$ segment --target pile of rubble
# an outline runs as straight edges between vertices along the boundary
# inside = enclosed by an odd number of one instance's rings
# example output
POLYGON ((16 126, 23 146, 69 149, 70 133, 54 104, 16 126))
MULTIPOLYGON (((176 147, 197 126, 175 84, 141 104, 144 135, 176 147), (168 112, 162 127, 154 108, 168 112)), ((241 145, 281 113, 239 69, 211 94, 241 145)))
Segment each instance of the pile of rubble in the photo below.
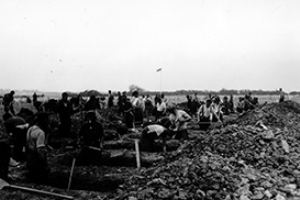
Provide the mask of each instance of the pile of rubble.
POLYGON ((255 199, 274 199, 278 200, 291 199, 300 199, 300 148, 299 141, 300 129, 299 125, 300 117, 300 105, 293 102, 285 102, 280 104, 271 104, 263 106, 242 116, 237 120, 237 124, 227 126, 227 127, 210 131, 209 133, 199 134, 197 139, 188 142, 177 151, 169 154, 164 162, 158 166, 142 171, 138 176, 134 176, 122 187, 118 191, 118 195, 109 197, 116 199, 225 199, 236 199, 244 200, 255 199))
POLYGON ((265 124, 265 125, 279 127, 288 127, 292 128, 296 127, 299 128, 300 126, 298 125, 300 121, 299 117, 300 111, 300 106, 298 103, 291 101, 285 101, 287 102, 277 103, 272 103, 265 105, 259 107, 252 111, 246 113, 239 118, 236 122, 239 125, 255 125, 256 123, 261 122, 265 124))

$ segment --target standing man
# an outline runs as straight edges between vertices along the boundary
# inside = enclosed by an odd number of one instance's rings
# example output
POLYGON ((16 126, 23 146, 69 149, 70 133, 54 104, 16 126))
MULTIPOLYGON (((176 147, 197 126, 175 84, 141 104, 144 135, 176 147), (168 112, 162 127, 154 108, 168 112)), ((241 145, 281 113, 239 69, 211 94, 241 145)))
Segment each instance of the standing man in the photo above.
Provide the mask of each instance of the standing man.
POLYGON ((123 110, 123 104, 121 92, 118 92, 117 94, 118 98, 117 102, 118 108, 119 113, 122 114, 123 110))
POLYGON ((167 110, 167 106, 166 103, 159 98, 157 100, 156 108, 155 117, 156 115, 155 121, 159 120, 160 118, 164 116, 167 110))
POLYGON ((11 92, 4 95, 3 100, 4 109, 6 113, 11 112, 12 115, 16 115, 15 114, 13 106, 14 96, 15 92, 13 91, 11 91, 11 92))
POLYGON ((147 119, 148 122, 149 118, 152 114, 154 107, 151 99, 149 94, 148 94, 145 99, 144 101, 145 103, 145 115, 147 119))
POLYGON ((97 161, 97 160, 101 155, 101 151, 103 147, 103 134, 104 136, 103 129, 103 125, 96 121, 96 115, 94 111, 89 111, 86 116, 86 118, 85 122, 80 131, 79 136, 79 144, 81 147, 80 159, 79 160, 85 164, 89 164, 93 161, 97 161))
POLYGON ((145 103, 141 97, 139 95, 138 91, 134 91, 132 94, 132 104, 134 111, 135 123, 140 124, 144 123, 143 122, 143 116, 144 118, 143 114, 145 109, 145 103))
POLYGON ((48 175, 49 170, 48 169, 47 157, 46 138, 46 133, 48 129, 48 115, 45 113, 39 113, 37 115, 33 126, 32 126, 28 129, 26 138, 27 144, 26 152, 27 158, 27 163, 28 175, 32 180, 37 182, 39 183, 47 181, 48 175))
POLYGON ((233 96, 231 93, 229 101, 230 111, 232 113, 236 112, 234 110, 234 103, 233 96))
POLYGON ((285 95, 281 87, 279 90, 279 103, 286 101, 285 100, 285 95))
POLYGON ((112 93, 110 89, 108 92, 108 107, 109 109, 113 107, 114 105, 114 95, 113 97, 112 93))
POLYGON ((200 129, 201 130, 206 130, 210 127, 212 119, 212 108, 211 103, 212 105, 212 100, 209 98, 207 98, 205 103, 199 108, 197 116, 198 117, 198 121, 200 129))
POLYGON ((58 112, 60 120, 60 124, 59 131, 62 137, 63 136, 70 136, 71 122, 72 106, 68 100, 68 95, 65 91, 63 94, 62 92, 62 98, 58 103, 58 112))

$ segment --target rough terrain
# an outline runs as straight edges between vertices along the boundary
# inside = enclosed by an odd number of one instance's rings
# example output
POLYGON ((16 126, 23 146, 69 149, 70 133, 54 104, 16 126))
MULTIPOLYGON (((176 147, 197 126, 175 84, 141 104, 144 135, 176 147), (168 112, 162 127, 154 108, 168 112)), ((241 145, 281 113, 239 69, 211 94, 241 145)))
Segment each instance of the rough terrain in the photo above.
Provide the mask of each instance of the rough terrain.
MULTIPOLYGON (((195 125, 191 124, 190 141, 181 141, 177 150, 172 142, 168 145, 173 146, 167 154, 159 153, 146 153, 142 156, 149 164, 139 170, 134 168, 135 160, 133 151, 134 147, 131 139, 138 137, 138 133, 127 134, 120 139, 114 130, 107 131, 107 135, 116 134, 106 143, 106 148, 109 153, 109 158, 116 156, 126 160, 113 164, 109 162, 98 166, 77 166, 75 176, 78 180, 72 191, 68 193, 78 199, 183 199, 207 199, 246 200, 273 199, 278 200, 291 199, 300 199, 300 147, 299 143, 300 137, 300 105, 291 101, 286 102, 266 104, 226 122, 223 128, 215 128, 207 132, 195 130, 195 125), (107 188, 107 191, 88 191, 96 188, 87 188, 81 183, 86 177, 93 177, 101 181, 105 176, 108 180, 119 179, 116 187, 107 188)), ((70 167, 70 155, 62 155, 66 150, 55 150, 50 160, 54 166, 53 171, 65 172, 67 177, 70 167), (60 155, 64 158, 65 163, 59 159, 60 155)), ((48 197, 36 196, 20 192, 0 191, 1 199, 49 199, 48 197)), ((15 182, 20 185, 25 185, 52 191, 53 190, 67 194, 63 187, 39 186, 23 182, 19 174, 15 182)), ((86 181, 87 185, 91 184, 91 179, 86 181)))

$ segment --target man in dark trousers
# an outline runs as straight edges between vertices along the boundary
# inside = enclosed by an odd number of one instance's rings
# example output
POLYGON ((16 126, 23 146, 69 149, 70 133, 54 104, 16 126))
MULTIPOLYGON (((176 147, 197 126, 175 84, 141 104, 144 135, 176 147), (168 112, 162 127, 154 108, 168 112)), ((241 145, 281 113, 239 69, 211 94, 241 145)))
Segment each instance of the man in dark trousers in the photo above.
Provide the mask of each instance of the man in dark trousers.
POLYGON ((99 160, 103 146, 103 127, 101 123, 97 122, 96 117, 96 115, 94 111, 89 111, 86 116, 85 122, 80 131, 79 136, 79 142, 78 142, 81 148, 81 151, 79 155, 79 162, 83 164, 91 164, 96 162, 99 161, 99 160))
POLYGON ((166 152, 166 141, 167 137, 171 137, 174 133, 168 128, 171 126, 171 123, 168 118, 162 118, 158 123, 152 124, 145 126, 142 132, 141 143, 141 149, 145 151, 149 151, 151 152, 161 150, 156 144, 155 146, 155 140, 160 139, 162 139, 163 145, 163 151, 166 152))
POLYGON ((108 108, 112 108, 114 105, 114 95, 113 97, 112 93, 110 89, 108 92, 108 108))
POLYGON ((123 122, 125 123, 127 128, 130 129, 134 128, 134 120, 135 120, 134 118, 133 107, 129 99, 126 99, 124 106, 123 118, 123 122))
POLYGON ((68 100, 68 95, 65 91, 63 94, 62 92, 62 99, 58 102, 58 106, 57 108, 60 120, 60 124, 59 131, 61 136, 70 136, 71 122, 72 106, 70 102, 68 100))

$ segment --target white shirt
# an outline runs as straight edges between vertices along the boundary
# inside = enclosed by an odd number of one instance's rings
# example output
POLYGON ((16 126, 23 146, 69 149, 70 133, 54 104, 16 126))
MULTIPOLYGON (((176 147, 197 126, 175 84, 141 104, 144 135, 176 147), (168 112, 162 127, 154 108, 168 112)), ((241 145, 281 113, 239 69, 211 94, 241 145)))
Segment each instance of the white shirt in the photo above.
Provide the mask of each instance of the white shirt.
POLYGON ((207 107, 205 104, 201 106, 198 112, 199 115, 206 117, 210 117, 211 115, 211 106, 207 107))
POLYGON ((33 125, 27 132, 27 144, 29 149, 34 151, 38 149, 36 148, 44 147, 45 145, 45 134, 43 130, 38 127, 39 126, 33 125))
POLYGON ((140 108, 143 110, 145 110, 145 103, 142 97, 133 97, 132 102, 133 107, 140 108))
POLYGON ((148 133, 154 132, 158 135, 156 136, 160 136, 166 129, 166 128, 160 125, 154 124, 153 125, 149 125, 147 126, 148 130, 147 134, 148 133))
POLYGON ((182 130, 187 129, 187 124, 186 120, 192 119, 190 118, 192 117, 185 112, 186 111, 181 110, 177 110, 176 113, 176 115, 172 114, 169 115, 169 118, 171 122, 171 123, 175 124, 173 123, 177 124, 177 128, 178 130, 182 130))
POLYGON ((156 108, 157 106, 157 111, 161 112, 165 112, 167 108, 166 103, 164 102, 160 103, 162 104, 157 103, 156 108))

